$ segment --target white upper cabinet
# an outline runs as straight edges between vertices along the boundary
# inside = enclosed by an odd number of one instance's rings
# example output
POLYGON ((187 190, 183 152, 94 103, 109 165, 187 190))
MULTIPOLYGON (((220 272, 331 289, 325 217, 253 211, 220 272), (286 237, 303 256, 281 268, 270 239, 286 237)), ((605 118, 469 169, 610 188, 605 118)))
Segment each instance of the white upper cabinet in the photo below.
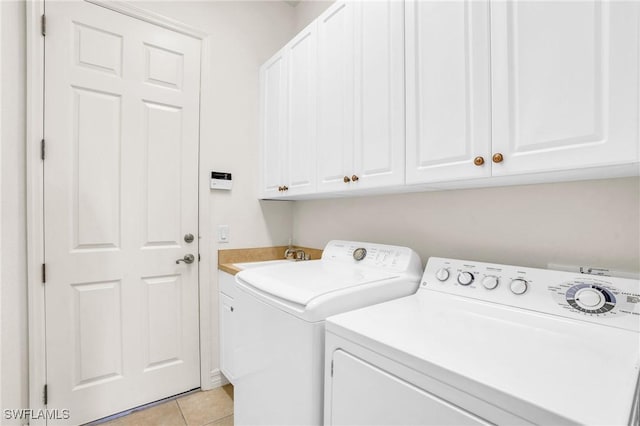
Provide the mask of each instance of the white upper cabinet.
POLYGON ((407 106, 407 183, 447 182, 485 177, 573 170, 589 167, 639 162, 639 94, 638 79, 639 25, 638 2, 579 1, 561 2, 519 1, 408 1, 406 8, 407 106))
POLYGON ((316 162, 316 62, 317 56, 315 24, 312 24, 299 34, 261 68, 262 111, 261 176, 261 198, 273 198, 305 194, 315 192, 316 162))
POLYGON ((638 161, 639 81, 639 2, 607 1, 579 1, 553 2, 523 1, 491 2, 491 49, 493 84, 493 152, 502 154, 503 162, 493 164, 493 176, 545 171, 553 171, 638 161))
POLYGON ((286 68, 283 49, 262 66, 260 73, 261 81, 261 144, 260 168, 261 176, 261 198, 271 198, 280 194, 285 181, 286 147, 285 133, 286 129, 285 115, 286 111, 286 79, 285 75, 286 68))
POLYGON ((337 1, 323 14, 317 19, 318 41, 318 144, 317 148, 318 158, 318 191, 325 192, 347 189, 345 182, 352 174, 354 130, 354 67, 355 63, 354 50, 354 2, 337 1))
POLYGON ((406 88, 407 114, 406 183, 447 181, 465 178, 487 177, 491 175, 491 101, 489 5, 487 1, 468 0, 464 1, 407 1, 406 6, 406 88))
POLYGON ((341 1, 331 6, 318 20, 318 192, 332 192, 355 189, 399 185, 404 182, 404 75, 403 3, 397 1, 349 2, 341 1))
POLYGON ((316 28, 315 23, 308 27, 290 42, 285 48, 285 55, 287 59, 287 112, 286 116, 287 126, 287 163, 286 170, 288 177, 284 194, 289 196, 310 193, 315 191, 316 168, 317 164, 316 155, 316 99, 317 45, 316 28))
POLYGON ((404 87, 404 8, 401 0, 361 2, 355 3, 355 59, 355 139, 352 184, 354 188, 369 188, 403 184, 405 179, 405 110, 404 87), (357 179, 353 183, 353 174, 357 179))
POLYGON ((567 1, 511 0, 382 0, 376 1, 338 0, 262 67, 261 197, 295 199, 335 194, 346 191, 388 192, 405 184, 425 184, 432 189, 638 175, 640 157, 640 1, 571 0, 567 1))

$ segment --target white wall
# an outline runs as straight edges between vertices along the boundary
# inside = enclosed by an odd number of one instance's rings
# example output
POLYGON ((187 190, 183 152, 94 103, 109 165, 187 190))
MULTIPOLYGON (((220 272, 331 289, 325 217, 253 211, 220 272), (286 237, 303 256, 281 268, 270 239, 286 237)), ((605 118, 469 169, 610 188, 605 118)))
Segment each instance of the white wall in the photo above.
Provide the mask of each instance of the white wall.
POLYGON ((640 178, 625 178, 593 181, 392 195, 363 198, 297 202, 294 207, 294 239, 298 245, 321 246, 333 238, 369 241, 409 246, 417 251, 424 262, 431 256, 439 256, 545 268, 549 262, 565 264, 608 267, 629 271, 640 272, 640 178))
MULTIPOLYGON (((0 301, 0 351, 1 367, 0 392, 2 396, 2 408, 17 408, 26 407, 28 399, 27 380, 28 369, 26 301, 27 297, 26 273, 25 174, 25 25, 25 10, 23 2, 3 1, 0 3, 1 13, 1 47, 1 65, 0 74, 2 79, 0 151, 0 213, 1 223, 0 243, 2 247, 2 256, 0 256, 0 289, 2 293, 0 301)), ((5 424, 3 419, 0 423, 5 424)))
POLYGON ((330 1, 326 0, 303 0, 296 5, 294 20, 296 33, 303 29, 329 7, 333 2, 333 0, 330 1))

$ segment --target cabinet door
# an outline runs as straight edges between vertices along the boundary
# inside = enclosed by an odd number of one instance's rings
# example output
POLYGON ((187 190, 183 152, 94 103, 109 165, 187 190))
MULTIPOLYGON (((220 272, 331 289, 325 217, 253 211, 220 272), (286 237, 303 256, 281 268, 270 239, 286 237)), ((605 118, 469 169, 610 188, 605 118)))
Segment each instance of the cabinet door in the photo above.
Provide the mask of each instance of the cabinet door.
POLYGON ((315 192, 316 170, 316 66, 317 51, 316 26, 314 22, 294 38, 285 48, 285 55, 287 59, 287 78, 288 96, 286 101, 287 105, 287 128, 288 148, 287 157, 288 179, 286 195, 296 195, 315 192))
POLYGON ((637 2, 580 1, 552 2, 524 1, 496 2, 491 4, 493 95, 494 108, 493 129, 493 151, 503 154, 504 161, 493 165, 493 175, 503 175, 633 162, 638 160, 638 89, 639 20, 637 2))
POLYGON ((233 305, 234 299, 223 293, 219 293, 219 331, 220 353, 220 369, 225 376, 230 382, 234 383, 235 373, 233 363, 234 342, 233 323, 233 316, 234 310, 233 305))
POLYGON ((337 1, 317 19, 318 31, 318 148, 318 192, 345 190, 350 186, 342 180, 352 171, 353 157, 354 107, 354 71, 353 2, 337 1))
POLYGON ((355 77, 355 143, 353 168, 347 175, 357 175, 358 180, 352 183, 351 187, 377 187, 402 184, 404 180, 405 153, 404 114, 404 3, 394 0, 355 3, 355 77))
POLYGON ((407 112, 406 183, 415 183, 445 181, 466 178, 486 177, 491 175, 490 159, 491 127, 489 24, 489 7, 487 1, 406 1, 406 88, 407 112), (476 157, 481 157, 485 163, 479 165, 473 164, 476 157))
POLYGON ((261 87, 261 139, 260 143, 261 175, 261 198, 272 198, 284 195, 278 189, 287 182, 286 169, 286 69, 284 50, 282 50, 263 65, 260 71, 261 87))

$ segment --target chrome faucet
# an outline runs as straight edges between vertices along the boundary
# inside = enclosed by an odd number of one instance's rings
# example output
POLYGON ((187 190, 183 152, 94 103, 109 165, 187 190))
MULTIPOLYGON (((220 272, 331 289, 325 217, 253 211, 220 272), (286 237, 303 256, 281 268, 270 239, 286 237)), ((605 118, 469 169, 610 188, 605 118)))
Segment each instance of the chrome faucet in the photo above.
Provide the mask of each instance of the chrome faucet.
POLYGON ((284 258, 287 259, 293 258, 295 255, 295 251, 297 250, 292 247, 290 247, 286 249, 284 253, 284 258))
POLYGON ((304 250, 300 249, 296 249, 292 247, 285 249, 284 258, 287 259, 293 259, 297 261, 302 260, 309 260, 310 258, 309 254, 307 254, 304 250))

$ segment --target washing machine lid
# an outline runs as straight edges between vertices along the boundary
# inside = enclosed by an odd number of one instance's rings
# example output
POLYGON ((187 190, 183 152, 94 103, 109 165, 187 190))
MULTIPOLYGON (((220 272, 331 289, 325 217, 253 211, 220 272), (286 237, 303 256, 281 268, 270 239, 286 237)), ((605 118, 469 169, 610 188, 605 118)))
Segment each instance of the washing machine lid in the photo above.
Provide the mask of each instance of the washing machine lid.
MULTIPOLYGON (((316 260, 275 265, 242 271, 236 275, 236 279, 239 283, 257 290, 261 293, 304 307, 308 306, 315 298, 333 293, 338 293, 343 290, 349 289, 353 290, 358 287, 400 277, 402 273, 376 268, 355 266, 341 263, 323 260, 316 260)), ((361 297, 367 297, 364 291, 361 297)))
POLYGON ((628 330, 557 317, 432 291, 418 291, 415 295, 327 318, 326 331, 343 337, 430 376, 448 383, 536 423, 628 424, 639 378, 640 364, 639 334, 628 330))

